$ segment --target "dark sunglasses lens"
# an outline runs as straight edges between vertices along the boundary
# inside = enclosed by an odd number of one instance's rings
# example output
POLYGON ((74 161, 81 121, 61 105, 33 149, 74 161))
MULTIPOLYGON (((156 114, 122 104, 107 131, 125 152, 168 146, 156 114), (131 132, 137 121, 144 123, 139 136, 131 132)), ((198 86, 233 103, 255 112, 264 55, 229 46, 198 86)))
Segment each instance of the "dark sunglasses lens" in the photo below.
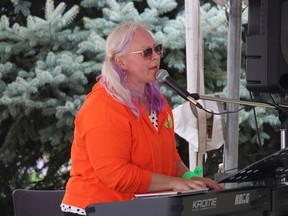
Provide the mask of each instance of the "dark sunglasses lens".
POLYGON ((156 46, 155 47, 154 49, 157 54, 161 55, 162 53, 162 44, 160 44, 156 46))
POLYGON ((149 48, 143 51, 143 56, 146 58, 151 57, 152 53, 152 48, 149 48))

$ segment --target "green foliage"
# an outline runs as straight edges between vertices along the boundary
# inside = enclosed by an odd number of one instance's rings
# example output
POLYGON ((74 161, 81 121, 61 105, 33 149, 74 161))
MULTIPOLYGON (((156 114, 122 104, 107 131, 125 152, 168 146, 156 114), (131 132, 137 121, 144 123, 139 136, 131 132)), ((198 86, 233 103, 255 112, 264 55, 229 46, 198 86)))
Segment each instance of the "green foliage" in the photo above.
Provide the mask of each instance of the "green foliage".
POLYGON ((14 11, 16 14, 21 13, 25 16, 28 16, 30 13, 31 2, 20 0, 11 0, 12 4, 13 2, 14 7, 14 11))
POLYGON ((201 13, 202 19, 201 23, 204 39, 204 51, 205 79, 205 83, 206 93, 221 92, 226 85, 226 71, 227 47, 227 39, 228 21, 224 10, 219 7, 211 7, 210 4, 205 4, 201 9, 201 13))
MULTIPOLYGON (((124 21, 135 20, 143 22, 148 26, 156 41, 164 45, 164 53, 161 67, 166 68, 182 87, 186 88, 185 24, 184 1, 168 0, 136 0, 132 1, 124 0, 86 0, 78 1, 79 6, 73 1, 59 2, 56 6, 52 0, 47 0, 44 5, 43 0, 36 1, 4 0, 6 6, 8 1, 13 5, 13 15, 9 12, 1 16, 0 25, 0 138, 0 203, 1 215, 12 215, 11 193, 15 188, 63 189, 68 176, 71 141, 73 140, 74 118, 95 81, 95 77, 100 73, 102 62, 104 58, 104 49, 106 37, 117 24, 124 21), (38 8, 44 8, 43 12, 38 8), (34 4, 39 6, 34 8, 34 4)), ((201 6, 202 20, 201 24, 204 38, 205 71, 205 85, 207 93, 223 93, 226 82, 226 74, 227 18, 223 9, 205 4, 201 6)), ((252 110, 241 111, 240 124, 240 143, 245 148, 240 152, 244 154, 257 152, 257 140, 252 110), (248 142, 253 144, 253 151, 249 152, 248 142)), ((256 108, 261 134, 261 149, 272 144, 268 141, 276 140, 273 127, 278 125, 275 113, 256 108)), ((168 98, 170 104, 174 107, 185 101, 167 86, 162 86, 162 91, 168 98)), ((205 174, 209 175, 215 171, 215 166, 222 155, 221 151, 209 154, 211 163, 205 174)), ((247 98, 249 93, 244 92, 240 97, 247 98)), ((251 156, 248 161, 254 161, 257 157, 251 156)))
MULTIPOLYGON (((0 163, 1 169, 0 173, 1 193, 1 209, 6 209, 4 214, 12 215, 11 196, 13 190, 17 188, 54 189, 64 188, 69 172, 70 147, 73 139, 74 119, 86 96, 95 82, 95 78, 99 74, 104 56, 105 39, 112 29, 119 23, 123 21, 137 19, 144 22, 150 20, 147 24, 150 28, 152 33, 158 35, 159 42, 164 42, 166 35, 171 39, 170 44, 177 37, 177 33, 171 31, 169 20, 165 13, 174 9, 178 4, 174 1, 169 1, 162 4, 161 1, 147 1, 148 8, 139 11, 131 1, 94 1, 94 5, 84 0, 81 5, 95 6, 102 10, 102 16, 96 18, 88 13, 82 13, 81 19, 83 23, 78 26, 73 23, 80 11, 80 6, 68 4, 61 2, 55 6, 53 0, 47 0, 42 16, 33 16, 33 11, 27 12, 27 18, 21 24, 10 21, 10 17, 2 15, 0 25, 0 107, 2 111, 0 115, 0 124, 1 128, 0 137, 1 142, 0 149, 0 163), (163 32, 165 26, 169 31, 163 32), (3 208, 5 204, 9 208, 3 208)), ((25 5, 20 1, 15 1, 16 13, 25 10, 25 5)), ((176 48, 179 50, 185 46, 183 42, 181 47, 176 48)), ((164 45, 169 48, 169 42, 164 45)), ((91 12, 89 7, 86 12, 91 12)))
MULTIPOLYGON (((0 115, 0 123, 1 129, 0 136, 1 144, 0 149, 1 179, 1 197, 11 200, 12 191, 16 188, 63 188, 68 175, 67 169, 69 165, 70 145, 73 139, 73 124, 74 118, 82 103, 88 90, 87 86, 90 73, 95 75, 95 69, 99 69, 98 65, 87 58, 86 62, 83 55, 77 54, 79 38, 84 34, 77 29, 71 31, 68 27, 78 13, 78 6, 72 7, 65 12, 65 3, 60 3, 55 9, 52 1, 47 1, 44 18, 29 15, 26 20, 26 26, 21 26, 17 23, 10 24, 8 16, 1 16, 0 31, 0 86, 1 90, 0 97, 0 109, 3 110, 0 115), (66 172, 62 171, 66 166, 66 172)), ((6 215, 11 215, 11 202, 8 208, 6 215)), ((2 205, 9 201, 1 201, 1 210, 5 209, 2 205)))
MULTIPOLYGON (((257 145, 262 147, 270 143, 270 145, 278 146, 277 139, 272 139, 272 135, 274 137, 276 132, 278 134, 278 130, 280 127, 280 122, 278 118, 278 111, 275 109, 271 109, 256 107, 257 108, 250 107, 246 107, 245 111, 240 112, 239 118, 240 130, 239 143, 241 144, 250 142, 257 145), (270 130, 266 130, 269 126, 270 130), (273 133, 271 134, 271 130, 273 133)), ((251 98, 247 89, 245 88, 246 82, 245 80, 241 80, 240 85, 240 98, 243 100, 250 100, 254 98, 251 98)), ((271 100, 267 95, 263 95, 256 100, 263 103, 268 102, 271 100)))

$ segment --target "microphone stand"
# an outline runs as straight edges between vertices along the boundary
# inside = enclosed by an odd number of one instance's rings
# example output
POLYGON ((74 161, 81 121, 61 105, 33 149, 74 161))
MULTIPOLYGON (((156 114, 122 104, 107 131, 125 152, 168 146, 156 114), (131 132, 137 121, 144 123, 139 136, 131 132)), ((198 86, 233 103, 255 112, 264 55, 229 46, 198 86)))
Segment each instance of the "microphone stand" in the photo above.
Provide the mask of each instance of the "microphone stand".
POLYGON ((244 105, 257 107, 270 108, 274 108, 274 109, 277 107, 268 104, 256 102, 248 101, 244 101, 232 99, 221 98, 213 97, 209 96, 199 95, 199 99, 206 100, 221 102, 231 103, 236 104, 244 105))
MULTIPOLYGON (((199 95, 199 99, 212 101, 229 103, 236 104, 245 105, 249 106, 258 107, 269 108, 278 109, 279 115, 279 119, 281 123, 280 133, 281 137, 281 149, 288 147, 287 140, 287 111, 286 113, 283 109, 286 107, 277 106, 273 106, 265 103, 254 102, 250 101, 244 101, 232 99, 223 98, 208 96, 203 95, 199 95)), ((287 104, 288 102, 288 95, 286 94, 285 96, 281 96, 281 103, 283 104, 287 104)))

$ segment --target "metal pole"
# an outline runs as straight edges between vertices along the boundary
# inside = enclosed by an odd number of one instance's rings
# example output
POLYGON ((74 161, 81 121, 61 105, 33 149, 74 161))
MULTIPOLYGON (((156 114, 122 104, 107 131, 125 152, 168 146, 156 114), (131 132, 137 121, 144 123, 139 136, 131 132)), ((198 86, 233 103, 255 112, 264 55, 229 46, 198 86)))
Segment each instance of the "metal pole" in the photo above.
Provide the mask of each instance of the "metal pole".
MULTIPOLYGON (((186 28, 186 62, 187 86, 187 90, 193 92, 198 92, 199 88, 200 78, 198 71, 199 71, 198 65, 199 55, 199 27, 200 5, 199 0, 185 0, 185 6, 186 28)), ((194 169, 197 164, 197 153, 189 144, 189 168, 194 169)))
MULTIPOLYGON (((241 29, 242 7, 242 0, 230 0, 229 24, 228 35, 227 65, 227 98, 239 99, 240 73, 241 51, 241 29)), ((238 157, 239 135, 239 124, 238 113, 234 113, 227 116, 227 120, 226 139, 224 147, 224 169, 229 172, 230 170, 235 172, 235 169, 238 169, 238 157)), ((234 104, 230 104, 226 106, 228 111, 237 111, 239 106, 234 104)), ((236 186, 234 184, 225 185, 227 188, 236 186)))

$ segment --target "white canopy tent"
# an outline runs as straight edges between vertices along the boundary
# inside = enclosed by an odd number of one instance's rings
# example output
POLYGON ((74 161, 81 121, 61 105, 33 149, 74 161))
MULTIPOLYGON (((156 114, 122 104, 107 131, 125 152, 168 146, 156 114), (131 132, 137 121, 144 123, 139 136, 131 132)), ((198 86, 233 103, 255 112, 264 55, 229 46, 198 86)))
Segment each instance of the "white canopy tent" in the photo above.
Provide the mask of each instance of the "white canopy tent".
MULTIPOLYGON (((238 167, 238 114, 230 114, 226 120, 226 131, 223 136, 223 118, 216 118, 213 115, 212 134, 211 140, 207 135, 207 119, 212 118, 203 111, 195 108, 191 111, 188 102, 173 110, 175 121, 175 131, 189 142, 189 156, 190 168, 192 169, 197 165, 202 165, 203 157, 206 153, 206 151, 218 148, 225 142, 224 149, 224 164, 225 170, 234 169, 238 167), (187 124, 187 115, 190 111, 191 114, 187 124)), ((200 4, 199 0, 185 0, 186 29, 186 51, 187 85, 187 90, 192 93, 198 92, 201 95, 205 94, 204 90, 203 59, 203 41, 201 33, 200 16, 200 4)), ((239 99, 240 72, 241 52, 240 54, 241 36, 241 26, 242 4, 242 0, 230 0, 229 24, 228 37, 227 60, 227 86, 228 92, 227 97, 233 99, 239 99)), ((221 104, 219 107, 219 102, 203 101, 199 101, 206 109, 210 109, 214 112, 221 112, 221 104)), ((233 111, 238 109, 238 105, 232 104, 227 104, 227 111, 233 111)), ((229 0, 214 0, 219 4, 226 4, 229 0)))

